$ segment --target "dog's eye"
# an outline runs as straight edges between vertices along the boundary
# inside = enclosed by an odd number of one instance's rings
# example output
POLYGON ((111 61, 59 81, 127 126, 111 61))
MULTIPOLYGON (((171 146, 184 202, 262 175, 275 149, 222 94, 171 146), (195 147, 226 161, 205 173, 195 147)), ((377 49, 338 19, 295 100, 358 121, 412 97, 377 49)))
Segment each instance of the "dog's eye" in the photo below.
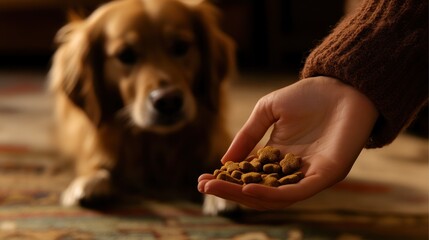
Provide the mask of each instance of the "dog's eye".
POLYGON ((176 57, 182 57, 186 55, 190 48, 190 43, 186 41, 182 40, 175 40, 171 45, 169 49, 170 54, 176 57))
POLYGON ((132 65, 136 63, 137 61, 137 55, 135 51, 130 47, 126 47, 120 51, 116 56, 117 59, 124 64, 128 65, 132 65))

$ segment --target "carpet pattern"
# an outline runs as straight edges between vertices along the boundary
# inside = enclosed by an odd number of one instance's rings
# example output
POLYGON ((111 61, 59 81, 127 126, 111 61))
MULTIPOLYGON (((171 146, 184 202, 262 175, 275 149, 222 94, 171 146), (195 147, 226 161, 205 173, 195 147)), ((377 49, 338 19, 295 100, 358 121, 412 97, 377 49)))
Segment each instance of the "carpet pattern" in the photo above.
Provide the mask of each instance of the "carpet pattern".
MULTIPOLYGON (((71 179, 70 167, 59 161, 52 146, 52 126, 51 97, 44 90, 44 75, 38 72, 0 72, 0 239, 65 239, 227 239, 248 240, 283 239, 297 240, 302 239, 338 239, 342 240, 367 239, 428 239, 428 141, 408 136, 402 136, 386 150, 365 151, 348 178, 332 188, 308 200, 294 206, 284 211, 260 212, 245 210, 232 216, 211 217, 202 215, 199 204, 187 202, 155 201, 134 196, 130 204, 121 204, 111 208, 102 210, 93 210, 82 208, 65 208, 58 205, 59 195, 71 179)), ((245 86, 234 84, 235 94, 248 96, 239 99, 248 99, 253 96, 252 100, 247 102, 236 102, 232 109, 245 106, 250 110, 260 94, 260 86, 249 84, 245 86)), ((236 119, 238 125, 245 119, 236 119)))

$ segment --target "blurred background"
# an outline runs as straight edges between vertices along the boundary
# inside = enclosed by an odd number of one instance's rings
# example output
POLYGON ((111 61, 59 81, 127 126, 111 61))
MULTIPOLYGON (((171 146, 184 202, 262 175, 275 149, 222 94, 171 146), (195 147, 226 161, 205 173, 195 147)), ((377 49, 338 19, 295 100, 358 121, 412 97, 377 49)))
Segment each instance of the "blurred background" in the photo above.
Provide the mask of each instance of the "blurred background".
MULTIPOLYGON (((359 0, 346 1, 342 0, 334 0, 323 2, 307 0, 293 0, 289 1, 275 0, 266 1, 256 0, 214 0, 211 1, 221 9, 223 15, 221 21, 224 30, 234 38, 238 47, 238 60, 241 69, 263 70, 298 71, 305 56, 312 47, 327 34, 329 30, 343 15, 346 8, 353 2, 358 2, 359 0)), ((0 0, 0 29, 1 33, 0 44, 1 65, 46 67, 55 48, 53 41, 56 31, 66 23, 67 10, 73 9, 85 15, 89 14, 98 6, 107 0, 67 0, 63 1, 51 0, 0 0)))
MULTIPOLYGON (((301 0, 210 0, 220 8, 222 14, 221 23, 222 27, 235 41, 237 45, 237 57, 239 69, 241 73, 254 72, 287 73, 297 76, 310 50, 329 33, 330 29, 346 14, 354 10, 362 0, 337 0, 323 1, 301 0)), ((45 70, 49 68, 51 57, 56 47, 53 40, 57 30, 67 22, 67 12, 72 9, 86 16, 106 0, 0 0, 0 69, 22 68, 29 68, 45 70)), ((427 106, 410 129, 412 133, 428 138, 428 112, 427 106)))
MULTIPOLYGON (((198 206, 179 203, 174 205, 155 202, 147 202, 124 209, 113 209, 106 214, 83 209, 65 209, 58 206, 59 195, 73 176, 55 166, 57 160, 52 148, 52 137, 51 98, 45 93, 45 81, 56 46, 54 42, 55 33, 67 22, 67 11, 72 9, 86 16, 107 0, 0 0, 0 239, 187 239, 192 236, 196 239, 247 239, 390 239, 427 239, 428 235, 428 113, 426 107, 406 134, 401 134, 393 144, 383 149, 364 151, 346 180, 314 198, 287 209, 286 214, 274 212, 244 214, 237 219, 221 218, 209 218, 201 215, 198 206)), ((236 41, 238 66, 240 74, 239 79, 231 84, 230 96, 232 100, 229 123, 231 132, 235 133, 244 122, 258 99, 269 92, 292 83, 298 79, 299 72, 308 54, 329 32, 344 15, 351 12, 360 4, 361 0, 334 0, 326 1, 304 0, 211 0, 222 12, 221 27, 236 41)))
MULTIPOLYGON (((329 29, 342 17, 346 8, 353 2, 358 2, 359 0, 346 1, 342 0, 334 0, 322 2, 307 0, 293 0, 289 1, 275 0, 266 1, 256 0, 213 0, 212 2, 220 8, 223 15, 221 21, 224 30, 234 38, 238 47, 238 60, 240 69, 290 71, 298 71, 306 55, 311 48, 328 33, 329 29)), ((107 0, 67 0, 63 1, 51 0, 0 0, 0 29, 1 33, 0 44, 1 64, 12 66, 46 67, 55 48, 53 41, 56 31, 66 23, 67 10, 73 9, 85 15, 89 15, 94 9, 107 0)))

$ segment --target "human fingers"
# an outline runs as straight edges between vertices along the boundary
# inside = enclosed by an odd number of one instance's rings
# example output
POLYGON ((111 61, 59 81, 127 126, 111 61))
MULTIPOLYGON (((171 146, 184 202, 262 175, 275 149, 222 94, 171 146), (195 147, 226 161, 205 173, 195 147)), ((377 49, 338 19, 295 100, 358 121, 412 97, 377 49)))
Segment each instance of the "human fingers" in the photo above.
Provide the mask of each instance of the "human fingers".
POLYGON ((236 202, 247 207, 258 210, 265 210, 282 209, 292 204, 283 200, 279 201, 266 201, 265 199, 252 196, 246 194, 242 192, 242 186, 220 180, 208 180, 205 184, 204 193, 218 196, 219 197, 236 202))
POLYGON ((259 100, 252 112, 250 116, 246 122, 234 138, 229 148, 221 160, 223 164, 228 161, 241 161, 246 158, 261 139, 265 134, 270 127, 276 120, 273 114, 271 108, 272 102, 272 98, 269 94, 259 100))
POLYGON ((316 175, 307 176, 299 182, 295 184, 284 185, 276 188, 272 188, 258 184, 251 184, 243 187, 243 193, 258 199, 262 199, 267 202, 284 202, 289 204, 307 199, 327 188, 333 185, 337 181, 330 181, 324 180, 322 176, 316 175))
POLYGON ((204 191, 202 191, 206 194, 214 195, 228 200, 233 201, 253 209, 260 210, 268 210, 272 208, 270 207, 271 203, 267 203, 263 200, 242 193, 242 186, 232 183, 227 182, 220 180, 208 180, 205 184, 204 191))
POLYGON ((198 179, 198 183, 197 188, 199 192, 204 193, 205 186, 207 182, 215 178, 214 177, 212 174, 205 173, 207 174, 204 174, 200 175, 198 179))
POLYGON ((260 200, 251 196, 247 195, 241 193, 241 187, 237 188, 236 186, 229 186, 230 183, 224 182, 226 181, 214 180, 213 175, 209 174, 204 174, 199 177, 198 182, 198 191, 202 193, 207 194, 215 195, 222 198, 236 202, 256 210, 268 210, 267 204, 260 200))
POLYGON ((210 180, 216 178, 211 174, 207 173, 203 173, 205 174, 200 175, 198 179, 198 183, 199 182, 203 180, 210 180))
POLYGON ((269 210, 282 209, 287 207, 297 201, 289 201, 284 198, 280 197, 272 197, 273 193, 276 195, 277 188, 269 187, 259 184, 250 184, 245 187, 252 186, 256 187, 255 191, 251 190, 250 192, 243 191, 243 186, 238 184, 232 183, 217 179, 211 174, 206 173, 201 175, 198 179, 198 184, 197 188, 200 193, 215 195, 222 198, 227 199, 257 210, 269 210))

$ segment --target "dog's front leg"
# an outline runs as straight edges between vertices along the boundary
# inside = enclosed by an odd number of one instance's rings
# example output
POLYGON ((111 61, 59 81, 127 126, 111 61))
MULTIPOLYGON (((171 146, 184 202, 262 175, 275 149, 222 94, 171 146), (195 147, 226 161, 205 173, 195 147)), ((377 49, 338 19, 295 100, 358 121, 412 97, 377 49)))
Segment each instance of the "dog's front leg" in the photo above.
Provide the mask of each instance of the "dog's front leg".
POLYGON ((211 195, 204 195, 204 199, 202 211, 203 211, 203 214, 208 215, 215 216, 225 214, 231 214, 238 211, 240 209, 238 204, 234 202, 211 195))
POLYGON ((119 146, 118 141, 119 138, 118 133, 110 129, 101 128, 96 134, 88 134, 84 142, 79 147, 76 156, 76 176, 62 194, 61 199, 62 206, 76 206, 78 205, 90 207, 96 207, 101 204, 105 204, 114 194, 114 190, 112 178, 112 172, 115 168, 117 164, 117 154, 119 146))
POLYGON ((105 201, 107 198, 112 196, 113 190, 111 180, 111 174, 109 170, 103 169, 98 169, 91 173, 92 174, 81 175, 75 178, 61 195, 61 201, 62 205, 67 206, 76 206, 80 205, 85 206, 93 206, 101 201, 105 201))

